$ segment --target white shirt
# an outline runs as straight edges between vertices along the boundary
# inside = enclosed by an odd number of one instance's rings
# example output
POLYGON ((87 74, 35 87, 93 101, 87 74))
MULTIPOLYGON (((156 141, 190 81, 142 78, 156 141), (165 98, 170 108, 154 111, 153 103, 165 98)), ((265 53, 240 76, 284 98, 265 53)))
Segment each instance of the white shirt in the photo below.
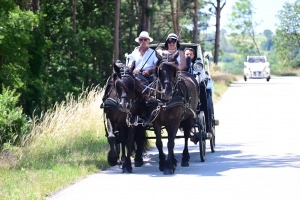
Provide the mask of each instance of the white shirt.
POLYGON ((149 48, 148 49, 144 54, 143 57, 141 54, 139 50, 139 47, 138 47, 128 56, 129 60, 129 65, 131 65, 134 60, 135 62, 135 69, 141 69, 143 66, 143 71, 151 69, 156 63, 158 60, 155 53, 153 49, 149 48))

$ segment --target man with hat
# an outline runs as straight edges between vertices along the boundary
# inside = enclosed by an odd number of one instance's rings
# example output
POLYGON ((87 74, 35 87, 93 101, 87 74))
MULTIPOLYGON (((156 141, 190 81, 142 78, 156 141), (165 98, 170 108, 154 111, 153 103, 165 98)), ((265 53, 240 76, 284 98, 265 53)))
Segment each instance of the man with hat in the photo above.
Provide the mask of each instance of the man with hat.
POLYGON ((151 74, 151 70, 155 65, 158 59, 157 58, 155 53, 153 49, 149 48, 149 43, 153 41, 154 40, 150 37, 148 32, 144 31, 142 31, 139 36, 135 40, 136 42, 140 44, 140 46, 136 47, 132 53, 128 56, 129 62, 129 66, 131 65, 134 60, 135 62, 135 68, 134 73, 138 74, 142 74, 148 81, 152 81, 153 80, 153 76, 151 74))

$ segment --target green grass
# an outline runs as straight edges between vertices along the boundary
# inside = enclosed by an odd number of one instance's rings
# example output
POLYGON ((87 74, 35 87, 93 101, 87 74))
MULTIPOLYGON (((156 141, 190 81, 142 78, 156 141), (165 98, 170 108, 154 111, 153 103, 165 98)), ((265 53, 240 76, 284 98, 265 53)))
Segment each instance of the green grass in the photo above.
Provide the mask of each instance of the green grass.
POLYGON ((11 152, 7 151, 2 154, 2 159, 10 164, 0 168, 0 199, 42 199, 54 192, 79 179, 100 170, 108 167, 106 157, 108 146, 106 139, 102 137, 100 138, 95 134, 91 132, 88 132, 76 137, 71 141, 64 140, 58 141, 52 138, 44 138, 43 141, 39 141, 44 145, 34 148, 23 148, 22 151, 11 152))
POLYGON ((18 148, 7 144, 4 147, 0 155, 0 199, 27 199, 45 199, 45 197, 90 174, 92 174, 108 167, 106 156, 109 147, 104 132, 102 120, 103 115, 99 107, 101 102, 102 96, 101 90, 97 87, 88 92, 84 92, 76 101, 73 97, 67 100, 67 101, 55 106, 53 110, 44 113, 43 117, 39 119, 34 118, 32 122, 32 130, 28 138, 24 138, 22 142, 23 146, 18 148))

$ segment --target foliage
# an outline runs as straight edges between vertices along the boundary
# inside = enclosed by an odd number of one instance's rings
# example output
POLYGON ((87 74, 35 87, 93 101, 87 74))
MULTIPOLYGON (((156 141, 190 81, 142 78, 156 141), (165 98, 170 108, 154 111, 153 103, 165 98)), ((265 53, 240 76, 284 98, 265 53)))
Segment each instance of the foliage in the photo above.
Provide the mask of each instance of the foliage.
POLYGON ((234 57, 230 54, 228 53, 224 53, 221 58, 221 61, 224 62, 233 62, 234 61, 234 57))
POLYGON ((236 2, 232 8, 232 12, 230 17, 229 19, 229 23, 228 27, 232 30, 231 36, 235 38, 232 41, 235 47, 237 48, 238 52, 245 56, 248 54, 256 54, 260 55, 260 52, 257 43, 255 39, 255 27, 259 24, 253 20, 253 16, 255 13, 253 5, 251 0, 240 0, 236 2), (249 41, 247 37, 251 37, 249 41))
POLYGON ((265 29, 263 33, 267 39, 267 40, 262 42, 260 46, 263 50, 265 50, 270 51, 273 45, 273 39, 272 35, 273 35, 272 31, 268 30, 270 29, 265 29))
MULTIPOLYGON (((0 66, 1 71, 0 76, 0 83, 8 87, 14 88, 21 92, 25 90, 27 86, 28 77, 27 70, 30 68, 28 63, 30 56, 26 47, 30 42, 31 39, 32 27, 38 24, 38 20, 36 16, 31 12, 23 12, 15 5, 10 1, 0 0, 0 66)), ((1 94, 1 88, 0 91, 1 94)))
POLYGON ((280 60, 280 64, 286 67, 290 67, 299 68, 300 66, 299 52, 300 48, 300 39, 299 41, 300 33, 300 26, 298 22, 300 17, 300 0, 296 0, 295 3, 291 3, 287 2, 284 4, 283 9, 278 12, 277 16, 280 22, 278 27, 276 31, 276 34, 274 42, 276 47, 276 54, 280 60))
POLYGON ((28 135, 29 128, 29 124, 28 124, 26 116, 22 113, 22 108, 20 107, 16 107, 17 102, 20 95, 16 95, 16 90, 9 90, 9 88, 4 88, 3 86, 2 90, 2 94, 0 94, 0 151, 4 143, 18 144, 21 140, 27 133, 28 135))

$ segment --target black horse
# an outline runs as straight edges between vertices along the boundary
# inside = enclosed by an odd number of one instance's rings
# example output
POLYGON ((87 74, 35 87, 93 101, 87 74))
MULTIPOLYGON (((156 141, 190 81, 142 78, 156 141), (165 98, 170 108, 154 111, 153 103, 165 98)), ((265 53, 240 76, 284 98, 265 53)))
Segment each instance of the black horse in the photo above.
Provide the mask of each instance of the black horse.
MULTIPOLYGON (((145 126, 152 127, 156 135, 156 143, 159 153, 159 169, 165 173, 163 174, 173 174, 176 168, 177 162, 174 155, 174 141, 179 127, 183 128, 185 140, 185 145, 181 165, 184 166, 189 166, 188 140, 190 136, 190 131, 194 125, 195 111, 198 105, 198 86, 192 75, 188 73, 179 73, 175 60, 179 54, 178 52, 167 60, 157 54, 159 61, 153 71, 157 79, 151 84, 151 97, 149 97, 147 92, 145 92, 150 86, 145 87, 145 84, 137 83, 134 78, 126 78, 126 82, 121 79, 116 82, 117 90, 122 99, 124 107, 125 106, 138 99, 145 103, 142 110, 143 112, 137 115, 146 113, 146 119, 143 124, 145 126), (168 154, 167 161, 163 150, 163 146, 161 132, 163 126, 168 131, 168 154), (118 83, 121 87, 118 89, 118 83)), ((126 108, 129 109, 131 105, 126 108)))
MULTIPOLYGON (((125 75, 127 68, 122 63, 118 62, 114 66, 115 69, 117 69, 108 80, 106 86, 105 92, 103 98, 103 102, 101 106, 104 110, 104 125, 106 130, 106 134, 110 148, 108 155, 108 162, 110 166, 114 166, 118 164, 119 157, 119 153, 118 144, 120 143, 122 148, 121 159, 121 165, 123 172, 132 172, 132 168, 130 163, 130 167, 126 165, 126 155, 125 147, 126 147, 130 129, 128 122, 128 110, 126 109, 126 105, 122 104, 122 98, 118 97, 116 88, 114 83, 121 78, 122 71, 125 75)), ((134 163, 137 168, 143 165, 143 160, 142 153, 147 151, 150 147, 149 143, 147 139, 147 134, 145 128, 140 125, 135 127, 134 131, 139 133, 134 135, 133 142, 131 141, 130 154, 126 154, 129 158, 135 151, 135 161, 134 163)), ((138 107, 139 102, 133 102, 133 107, 138 107)), ((127 147, 127 153, 128 151, 128 145, 127 147)))
POLYGON ((135 161, 135 165, 140 162, 140 152, 144 151, 149 149, 149 145, 146 134, 146 128, 139 123, 138 117, 146 117, 147 114, 143 111, 146 102, 149 96, 149 91, 143 92, 146 84, 148 83, 146 79, 140 79, 143 77, 135 77, 132 73, 134 69, 135 63, 133 63, 133 68, 129 68, 125 65, 121 63, 114 65, 114 69, 116 73, 113 77, 113 85, 115 86, 116 94, 120 100, 119 105, 122 107, 123 111, 127 113, 126 122, 127 126, 129 126, 127 138, 126 142, 127 152, 127 156, 125 154, 124 171, 132 173, 131 160, 130 156, 134 150, 133 145, 134 140, 137 146, 137 151, 135 161), (134 139, 136 138, 141 138, 138 140, 134 139), (136 94, 142 94, 138 96, 136 94))
POLYGON ((181 167, 189 166, 189 160, 188 141, 192 127, 193 127, 195 122, 196 112, 198 105, 198 97, 199 91, 197 82, 190 73, 178 72, 178 69, 176 59, 179 55, 179 51, 172 56, 168 56, 165 58, 157 53, 158 61, 155 70, 155 74, 157 78, 155 85, 155 89, 152 95, 156 97, 157 103, 147 104, 151 107, 150 110, 159 110, 157 115, 152 123, 156 136, 156 143, 159 153, 159 169, 165 173, 163 174, 173 174, 176 168, 177 164, 174 154, 175 139, 179 128, 182 128, 184 132, 184 136, 185 144, 182 156, 181 167), (161 140, 161 130, 164 126, 168 134, 168 156, 165 161, 165 155, 163 151, 163 144, 161 140))

